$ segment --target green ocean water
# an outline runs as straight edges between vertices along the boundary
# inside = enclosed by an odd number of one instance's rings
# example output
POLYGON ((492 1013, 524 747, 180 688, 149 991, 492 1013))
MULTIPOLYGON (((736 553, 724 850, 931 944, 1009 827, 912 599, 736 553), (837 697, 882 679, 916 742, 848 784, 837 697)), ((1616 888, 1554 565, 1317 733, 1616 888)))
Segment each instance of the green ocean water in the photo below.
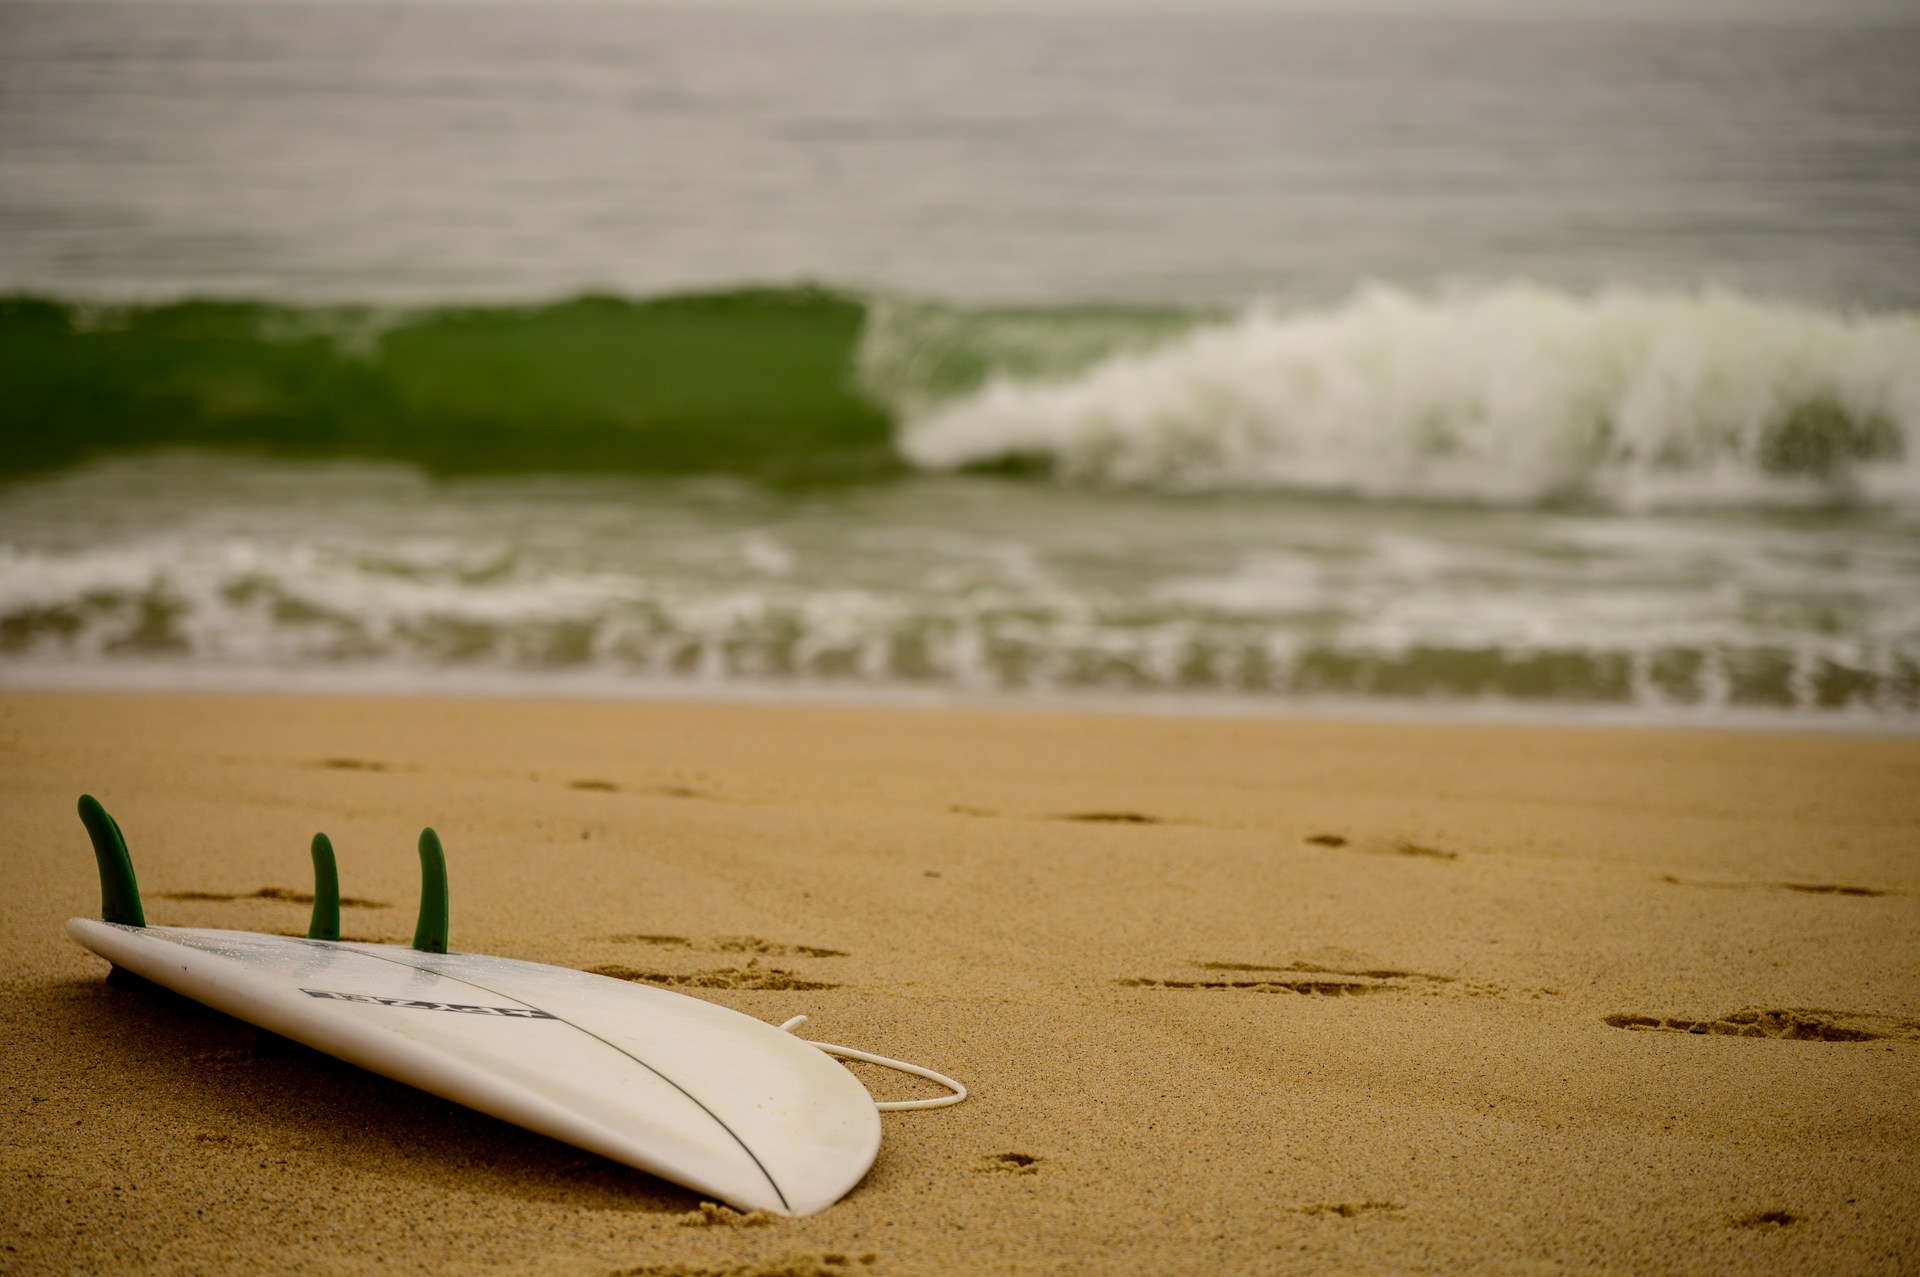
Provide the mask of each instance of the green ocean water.
POLYGON ((1604 487, 1614 472, 1745 483, 1733 496, 1758 504, 1844 503, 1878 481, 1890 500, 1910 498, 1920 318, 1906 313, 1863 319, 1719 296, 1576 297, 1530 289, 1442 299, 1366 296, 1328 312, 1223 314, 1164 307, 973 308, 802 288, 628 299, 590 296, 546 305, 411 309, 198 301, 146 306, 79 304, 29 297, 0 298, 0 393, 10 429, 3 470, 22 475, 131 451, 191 446, 271 456, 405 460, 438 474, 589 473, 738 475, 785 483, 895 478, 916 468, 1026 473, 1152 488, 1364 489, 1366 468, 1412 464, 1403 497, 1619 500, 1604 487), (1528 438, 1483 439, 1522 374, 1549 380, 1523 407, 1528 438), (1450 487, 1450 454, 1512 470, 1519 489, 1450 487), (1502 352, 1462 374, 1442 364, 1448 345, 1500 341, 1502 352), (1525 447, 1543 440, 1562 463, 1530 469, 1525 447), (1638 423, 1636 397, 1682 396, 1638 423), (1369 413, 1367 426, 1319 420, 1328 410, 1369 413), (1370 456, 1342 456, 1342 434, 1357 438, 1370 456))
POLYGON ((767 291, 635 301, 588 297, 553 305, 386 312, 362 308, 307 309, 254 303, 193 302, 151 307, 82 307, 23 297, 0 302, 0 389, 13 433, 4 464, 16 472, 48 469, 130 450, 161 447, 223 448, 286 457, 360 457, 411 461, 439 473, 587 472, 670 473, 733 472, 775 479, 844 478, 898 471, 887 413, 858 392, 851 375, 865 307, 850 299, 808 291, 767 291))

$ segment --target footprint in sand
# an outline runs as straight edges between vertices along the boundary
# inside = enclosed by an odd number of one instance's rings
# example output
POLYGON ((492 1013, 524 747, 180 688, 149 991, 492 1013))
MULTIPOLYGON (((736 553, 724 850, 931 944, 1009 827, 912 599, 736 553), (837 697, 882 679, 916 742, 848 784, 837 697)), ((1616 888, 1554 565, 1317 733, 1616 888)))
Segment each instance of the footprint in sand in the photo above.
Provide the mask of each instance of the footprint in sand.
POLYGON ((1675 875, 1661 875, 1661 881, 1673 885, 1701 888, 1726 889, 1776 890, 1807 894, 1868 898, 1876 898, 1902 894, 1890 890, 1846 884, 1807 882, 1724 882, 1684 879, 1675 875))
POLYGON ((1396 856, 1444 861, 1454 861, 1460 859, 1460 853, 1451 849, 1407 839, 1397 839, 1381 842, 1362 842, 1357 844, 1345 835, 1329 832, 1307 835, 1303 840, 1306 844, 1329 848, 1342 848, 1351 846, 1354 850, 1367 854, 1396 856))
MULTIPOLYGON (((674 784, 640 786, 631 792, 649 795, 679 798, 704 799, 711 796, 693 788, 674 784)), ((611 781, 594 778, 582 778, 569 782, 569 788, 580 791, 615 793, 624 792, 621 786, 611 781)))
POLYGON ((615 964, 587 968, 593 973, 619 979, 667 987, 789 991, 812 991, 839 988, 836 983, 806 979, 793 971, 777 967, 761 967, 756 957, 744 967, 727 967, 685 972, 653 971, 615 964))
POLYGON ((1537 999, 1562 996, 1559 990, 1545 987, 1517 990, 1457 977, 1391 968, 1337 968, 1301 961, 1280 965, 1224 961, 1207 961, 1190 964, 1198 971, 1217 974, 1189 977, 1133 977, 1115 981, 1120 987, 1184 991, 1189 990, 1292 994, 1327 998, 1396 993, 1502 998, 1514 995, 1537 999))
POLYGON ((1409 840, 1401 839, 1394 842, 1391 847, 1392 854, 1409 857, 1450 861, 1457 860, 1460 854, 1456 851, 1409 840))
POLYGON ((1622 1013, 1603 1016, 1603 1022, 1613 1027, 1630 1030, 1820 1042, 1859 1042, 1879 1040, 1920 1041, 1920 1021, 1863 1013, 1804 1008, 1773 1009, 1743 1008, 1715 1018, 1699 1019, 1685 1017, 1622 1013))
POLYGON ((1088 811, 1055 815, 1048 819, 1071 822, 1146 825, 1166 823, 1162 818, 1143 813, 1128 811, 1088 811))
POLYGON ((975 1172, 1026 1175, 1037 1174, 1043 1159, 1035 1155, 1017 1152, 1005 1152, 985 1156, 974 1166, 975 1172))
POLYGON ((595 974, 668 987, 795 991, 827 990, 839 987, 837 983, 811 979, 787 968, 761 965, 761 957, 835 958, 849 956, 843 951, 823 947, 770 941, 756 936, 722 936, 703 942, 671 934, 626 934, 609 937, 616 943, 641 944, 661 950, 752 955, 745 966, 727 966, 681 972, 647 969, 621 964, 610 964, 588 968, 595 974))
POLYGON ((796 1254, 770 1260, 733 1263, 704 1264, 681 1261, 658 1264, 648 1264, 614 1270, 608 1277, 851 1277, 856 1274, 877 1276, 878 1255, 872 1252, 856 1255, 837 1252, 796 1254))
POLYGON ((1406 1209, 1403 1203, 1378 1200, 1369 1200, 1358 1202, 1318 1203, 1300 1208, 1300 1213, 1312 1216, 1331 1216, 1350 1219, 1366 1215, 1390 1214, 1406 1209))
POLYGON ((1173 990, 1204 990, 1294 994, 1322 997, 1346 997, 1420 990, 1437 991, 1443 987, 1471 995, 1486 996, 1501 992, 1493 986, 1476 985, 1451 977, 1398 969, 1342 970, 1305 962, 1274 965, 1218 961, 1192 963, 1197 970, 1218 974, 1199 977, 1158 978, 1136 977, 1117 980, 1119 987, 1173 990))
POLYGON ((1785 1209, 1768 1209, 1749 1212, 1730 1220, 1729 1227, 1765 1231, 1775 1231, 1799 1223, 1803 1217, 1785 1209))
POLYGON ((711 941, 714 951, 729 953, 747 953, 770 956, 798 956, 824 958, 848 956, 847 952, 828 948, 768 941, 754 936, 720 936, 711 941))
POLYGON ((740 953, 768 956, 828 958, 850 956, 844 951, 822 947, 769 941, 752 935, 715 937, 703 943, 698 943, 687 937, 663 934, 620 934, 608 938, 615 943, 638 943, 660 948, 721 953, 740 953))
MULTIPOLYGON (((1115 809, 1101 809, 1050 814, 1028 818, 1074 823, 1148 826, 1155 825, 1191 823, 1138 811, 1115 809)), ((1001 815, 994 810, 967 804, 950 804, 947 811, 959 815, 988 818, 1001 815)))
POLYGON ((322 766, 336 772, 389 772, 395 768, 393 762, 379 762, 373 759, 320 759, 313 762, 313 766, 322 766))
MULTIPOLYGON (((213 902, 230 902, 259 899, 311 905, 314 899, 312 893, 283 887, 267 886, 251 892, 235 893, 189 890, 151 893, 159 898, 180 901, 213 902)), ((364 898, 341 896, 339 902, 343 907, 390 908, 390 903, 364 898)))

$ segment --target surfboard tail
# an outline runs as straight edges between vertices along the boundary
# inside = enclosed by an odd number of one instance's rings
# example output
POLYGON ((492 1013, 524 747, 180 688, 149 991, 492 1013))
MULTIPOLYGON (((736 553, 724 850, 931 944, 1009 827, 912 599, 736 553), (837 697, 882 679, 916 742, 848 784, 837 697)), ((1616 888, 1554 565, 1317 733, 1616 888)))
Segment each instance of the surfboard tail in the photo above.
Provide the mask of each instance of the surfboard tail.
MULTIPOLYGON (((81 794, 77 810, 92 843, 101 882, 101 921, 137 927, 147 926, 128 847, 118 824, 94 795, 81 794)), ((412 948, 431 953, 446 953, 449 924, 449 899, 444 851, 433 828, 422 829, 419 844, 423 891, 412 948)), ((310 847, 315 883, 313 907, 308 934, 309 939, 336 941, 340 938, 340 904, 337 865, 331 841, 324 832, 314 834, 310 847)))

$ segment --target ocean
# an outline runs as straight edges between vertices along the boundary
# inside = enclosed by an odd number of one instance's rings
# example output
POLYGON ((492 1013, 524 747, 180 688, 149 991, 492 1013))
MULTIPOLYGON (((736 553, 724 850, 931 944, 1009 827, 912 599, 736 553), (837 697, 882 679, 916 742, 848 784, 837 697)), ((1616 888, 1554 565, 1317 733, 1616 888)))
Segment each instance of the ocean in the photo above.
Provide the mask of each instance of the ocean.
POLYGON ((1911 729, 1920 728, 1920 76, 1920 22, 1908 15, 1333 10, 1291 5, 421 0, 0 0, 0 686, 206 687, 861 699, 1911 729))

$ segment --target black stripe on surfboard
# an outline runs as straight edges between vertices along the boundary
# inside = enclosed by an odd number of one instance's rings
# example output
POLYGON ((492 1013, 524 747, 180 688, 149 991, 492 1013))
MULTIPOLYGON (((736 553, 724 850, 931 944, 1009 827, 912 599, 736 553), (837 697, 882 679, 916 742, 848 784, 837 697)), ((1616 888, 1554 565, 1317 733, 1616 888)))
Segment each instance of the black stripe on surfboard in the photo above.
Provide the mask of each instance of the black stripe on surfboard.
MULTIPOLYGON (((784 1207, 791 1212, 791 1207, 777 1182, 747 1143, 707 1106, 678 1083, 647 1062, 581 1025, 549 1012, 553 1020, 583 1033, 644 1068, 683 1095, 732 1137, 767 1180, 784 1207)), ((339 942, 321 941, 291 937, 275 937, 287 939, 304 947, 319 948, 329 952, 350 954, 430 974, 465 985, 533 1009, 543 1010, 524 1000, 470 980, 430 967, 404 961, 339 942)), ((197 947, 160 933, 159 929, 143 928, 141 934, 152 935, 189 948, 197 947)))

